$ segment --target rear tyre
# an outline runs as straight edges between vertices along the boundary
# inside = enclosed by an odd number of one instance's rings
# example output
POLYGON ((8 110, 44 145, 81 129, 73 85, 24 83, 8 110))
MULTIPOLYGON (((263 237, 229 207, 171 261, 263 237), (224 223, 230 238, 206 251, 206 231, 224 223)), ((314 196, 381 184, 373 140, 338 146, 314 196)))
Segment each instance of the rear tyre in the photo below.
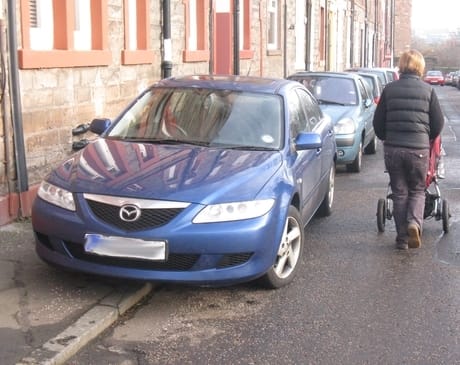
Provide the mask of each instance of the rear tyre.
POLYGON ((386 210, 387 208, 386 203, 386 199, 382 198, 378 200, 377 209, 377 223, 378 231, 380 232, 384 232, 385 230, 385 223, 387 214, 386 210))
POLYGON ((293 280, 297 271, 302 255, 304 244, 304 228, 298 211, 294 206, 290 206, 285 223, 283 232, 274 264, 263 277, 259 280, 260 284, 267 288, 274 289, 279 288, 288 284, 293 280))
POLYGON ((334 198, 335 176, 335 165, 333 165, 330 169, 328 181, 328 190, 318 210, 318 216, 323 217, 331 215, 332 211, 332 207, 334 198))
POLYGON ((450 232, 449 231, 449 220, 450 216, 449 207, 448 203, 446 199, 443 199, 442 202, 442 211, 441 215, 442 217, 442 221, 443 231, 446 233, 450 232))

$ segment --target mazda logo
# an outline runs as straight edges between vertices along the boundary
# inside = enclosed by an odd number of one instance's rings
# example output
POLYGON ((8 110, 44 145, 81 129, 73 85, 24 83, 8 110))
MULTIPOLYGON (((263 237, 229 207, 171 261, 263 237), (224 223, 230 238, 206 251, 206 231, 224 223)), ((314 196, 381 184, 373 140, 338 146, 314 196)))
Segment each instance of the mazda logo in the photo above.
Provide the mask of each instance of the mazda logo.
POLYGON ((141 215, 141 210, 138 206, 131 204, 128 204, 124 205, 120 208, 119 215, 121 219, 122 220, 126 222, 133 222, 137 220, 138 220, 141 215))

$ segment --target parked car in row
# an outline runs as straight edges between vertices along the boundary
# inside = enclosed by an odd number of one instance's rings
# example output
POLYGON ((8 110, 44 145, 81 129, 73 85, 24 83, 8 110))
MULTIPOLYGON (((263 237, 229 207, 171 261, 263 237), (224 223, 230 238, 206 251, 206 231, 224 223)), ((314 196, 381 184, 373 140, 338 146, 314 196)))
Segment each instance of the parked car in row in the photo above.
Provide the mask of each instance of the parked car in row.
POLYGON ((444 80, 444 84, 447 85, 452 85, 454 72, 449 72, 445 75, 444 80))
POLYGON ((196 75, 162 80, 143 92, 114 120, 96 119, 91 122, 89 130, 99 136, 52 171, 41 184, 32 211, 32 224, 36 240, 36 252, 44 261, 70 270, 121 278, 207 285, 226 285, 258 279, 269 288, 277 288, 292 282, 301 263, 304 244, 304 227, 315 214, 325 216, 331 213, 334 194, 336 144, 332 120, 324 115, 312 94, 300 83, 288 80, 248 77, 196 75))
POLYGON ((460 70, 459 70, 452 72, 452 79, 451 86, 458 88, 460 87, 459 84, 460 70))
POLYGON ((377 141, 373 126, 373 118, 376 106, 373 95, 369 93, 365 82, 361 76, 352 72, 313 72, 305 71, 290 75, 288 79, 297 81, 306 86, 317 99, 323 112, 333 118, 338 154, 337 164, 345 165, 348 171, 355 172, 360 172, 362 167, 362 160, 363 152, 371 154, 376 153, 377 141))
POLYGON ((369 89, 369 94, 373 95, 374 101, 377 105, 378 103, 383 90, 383 85, 380 78, 375 74, 367 72, 363 72, 357 71, 356 73, 361 76, 366 83, 369 89))
POLYGON ((362 72, 374 74, 378 76, 382 83, 383 87, 391 81, 386 71, 382 69, 372 68, 351 68, 344 71, 351 72, 362 72))
POLYGON ((432 85, 439 85, 444 86, 444 77, 441 71, 437 70, 429 70, 431 71, 427 71, 427 72, 423 79, 426 82, 432 85))

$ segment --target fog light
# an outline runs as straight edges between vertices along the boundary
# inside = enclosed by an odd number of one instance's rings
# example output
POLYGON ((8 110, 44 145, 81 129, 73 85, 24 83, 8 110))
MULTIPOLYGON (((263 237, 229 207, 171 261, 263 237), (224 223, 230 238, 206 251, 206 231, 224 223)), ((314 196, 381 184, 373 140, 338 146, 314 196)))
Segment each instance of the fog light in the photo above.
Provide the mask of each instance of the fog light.
POLYGON ((337 153, 339 157, 343 157, 345 154, 343 150, 338 150, 337 153))

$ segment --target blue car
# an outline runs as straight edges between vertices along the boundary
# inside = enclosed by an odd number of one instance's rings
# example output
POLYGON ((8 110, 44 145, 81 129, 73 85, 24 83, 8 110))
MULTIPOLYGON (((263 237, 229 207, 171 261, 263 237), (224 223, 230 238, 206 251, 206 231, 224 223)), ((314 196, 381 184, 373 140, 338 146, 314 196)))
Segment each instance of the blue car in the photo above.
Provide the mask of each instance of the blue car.
POLYGON ((256 280, 270 288, 277 288, 292 282, 300 263, 305 242, 304 227, 315 214, 325 216, 331 213, 334 191, 336 147, 332 121, 323 115, 316 101, 305 87, 295 81, 250 77, 195 75, 162 80, 144 91, 114 120, 94 119, 89 126, 96 138, 57 167, 42 182, 33 205, 32 220, 38 256, 50 264, 86 273, 139 280, 221 286, 256 280))
POLYGON ((362 161, 363 153, 376 154, 377 140, 373 126, 373 120, 376 104, 362 77, 356 73, 324 72, 299 72, 288 77, 289 79, 298 81, 308 88, 317 99, 323 112, 331 117, 335 126, 335 130, 338 158, 337 165, 345 165, 347 170, 351 172, 360 172, 362 168, 362 161))

